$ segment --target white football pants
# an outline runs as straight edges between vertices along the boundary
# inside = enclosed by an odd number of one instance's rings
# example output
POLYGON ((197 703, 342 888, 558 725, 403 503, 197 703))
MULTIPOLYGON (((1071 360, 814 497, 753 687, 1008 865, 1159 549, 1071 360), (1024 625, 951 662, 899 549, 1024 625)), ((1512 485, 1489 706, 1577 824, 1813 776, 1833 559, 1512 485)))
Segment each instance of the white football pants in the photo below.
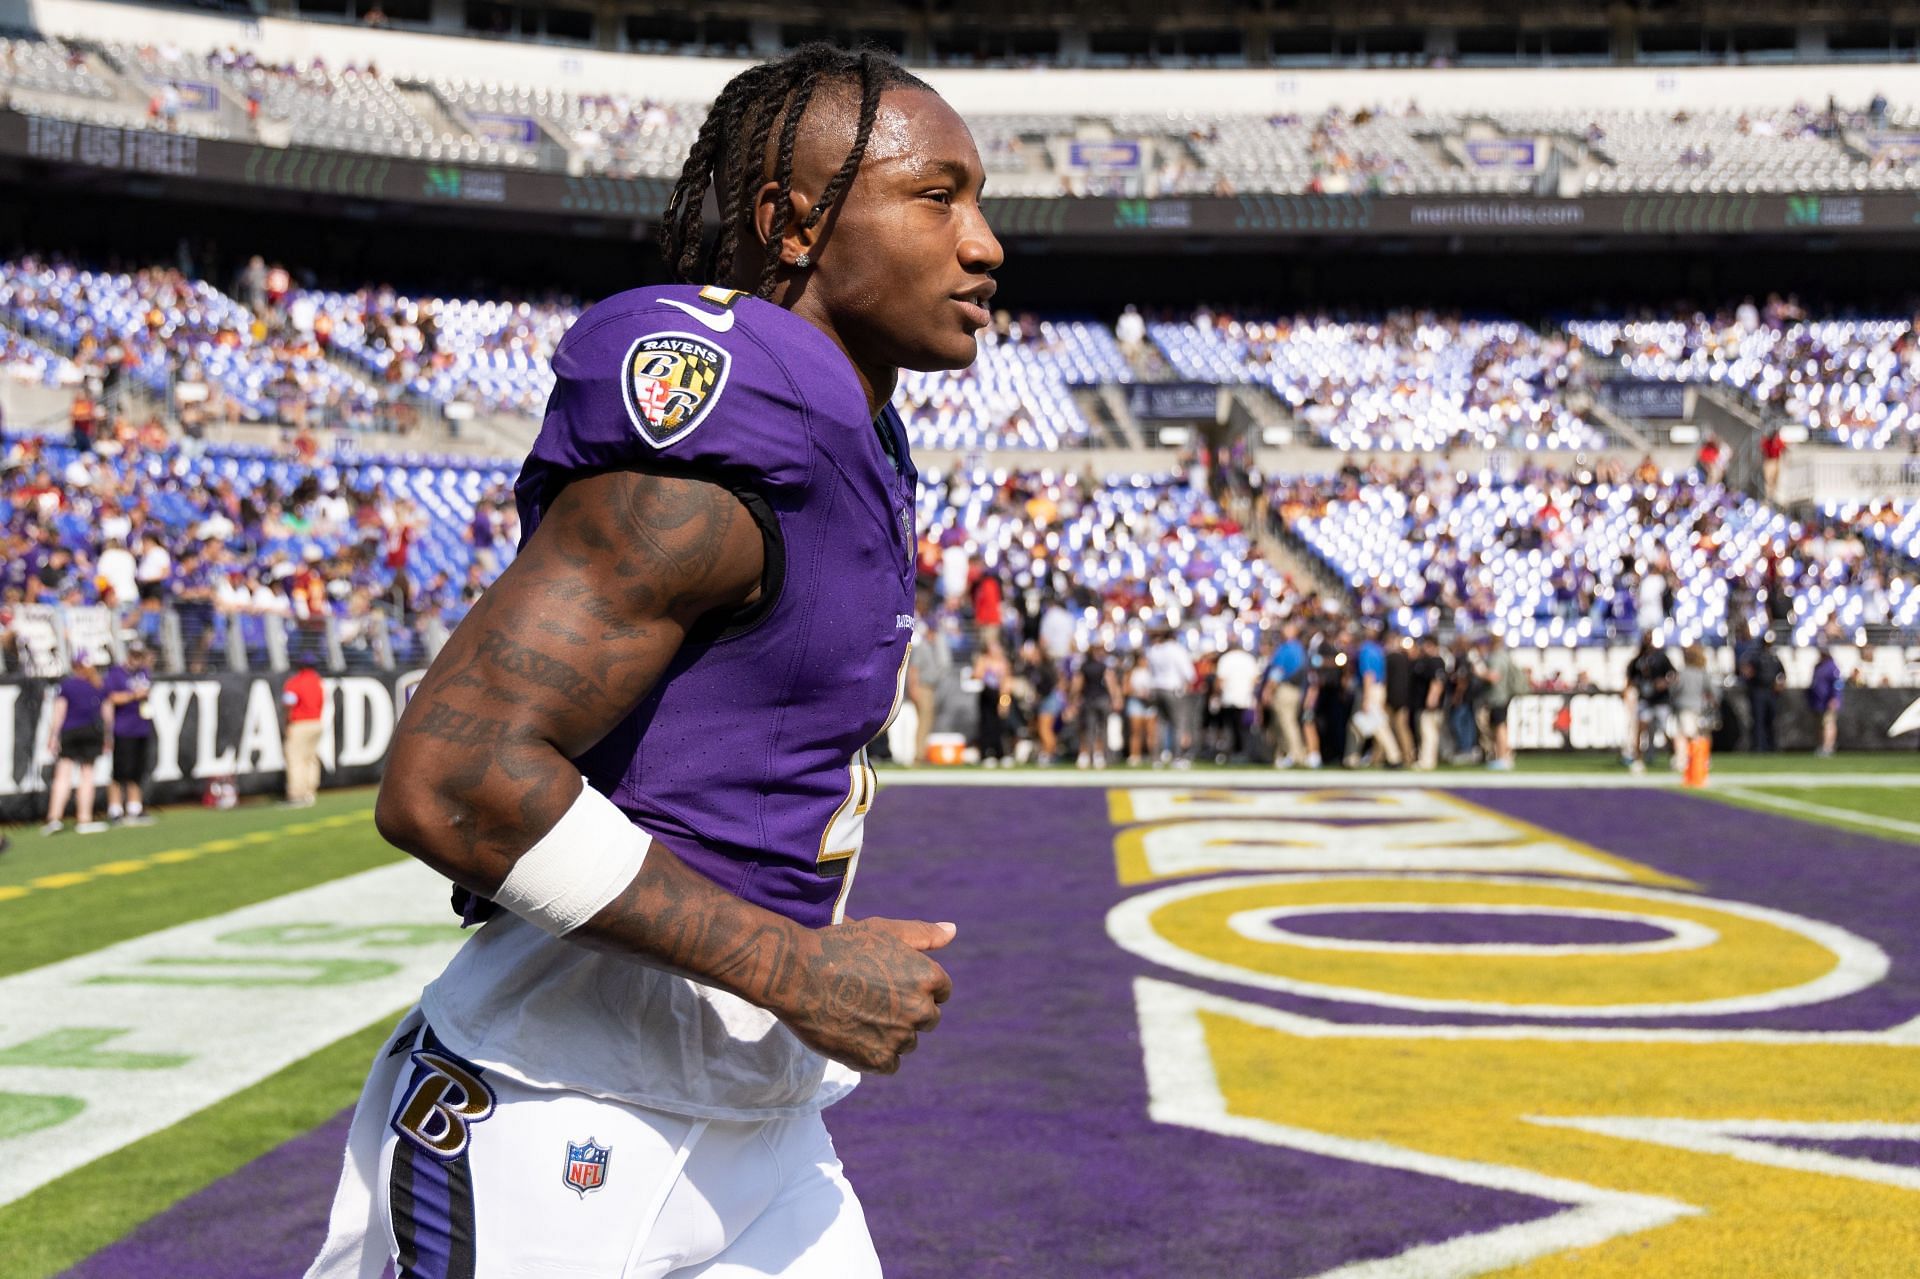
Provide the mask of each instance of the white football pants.
POLYGON ((752 1122, 693 1119, 569 1091, 537 1089, 475 1067, 441 1048, 415 1010, 382 1048, 356 1109, 326 1242, 306 1279, 500 1279, 543 1276, 618 1279, 740 1279, 786 1275, 795 1279, 878 1279, 881 1271, 860 1205, 846 1179, 820 1114, 752 1122))

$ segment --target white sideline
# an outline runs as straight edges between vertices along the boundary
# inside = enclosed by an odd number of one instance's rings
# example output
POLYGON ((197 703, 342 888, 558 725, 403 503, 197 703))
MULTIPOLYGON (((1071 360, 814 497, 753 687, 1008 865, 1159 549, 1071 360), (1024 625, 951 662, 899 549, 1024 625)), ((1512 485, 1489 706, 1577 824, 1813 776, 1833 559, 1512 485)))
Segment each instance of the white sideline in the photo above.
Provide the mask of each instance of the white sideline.
MULTIPOLYGON (((882 785, 937 786, 1102 788, 1175 787, 1186 789, 1250 788, 1321 790, 1349 790, 1379 788, 1444 790, 1459 789, 1679 789, 1679 778, 1663 770, 1638 776, 1627 773, 1505 773, 1470 769, 1424 772, 1415 771, 1281 770, 1262 768, 1212 768, 1181 770, 1113 767, 1103 770, 956 767, 896 766, 881 764, 878 769, 882 785)), ((1790 773, 1732 774, 1710 781, 1710 791, 1752 786, 1908 788, 1920 786, 1920 766, 1910 773, 1805 775, 1790 773)))
POLYGON ((1747 789, 1743 787, 1728 787, 1718 792, 1726 797, 1788 812, 1796 812, 1870 827, 1904 835, 1920 836, 1920 823, 1809 802, 1747 789))

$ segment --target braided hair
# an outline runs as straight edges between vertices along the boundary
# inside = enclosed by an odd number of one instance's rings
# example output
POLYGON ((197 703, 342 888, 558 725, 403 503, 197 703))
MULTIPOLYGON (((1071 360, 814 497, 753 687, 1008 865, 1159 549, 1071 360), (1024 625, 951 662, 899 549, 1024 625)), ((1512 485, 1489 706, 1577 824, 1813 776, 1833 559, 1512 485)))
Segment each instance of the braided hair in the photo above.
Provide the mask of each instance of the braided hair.
POLYGON ((692 283, 723 282, 733 273, 742 226, 749 224, 756 195, 765 181, 778 182, 779 193, 755 295, 770 298, 780 269, 779 243, 792 225, 793 154, 805 111, 821 86, 846 84, 859 89, 859 109, 852 149, 799 224, 810 230, 837 205, 853 182, 868 145, 881 93, 890 88, 930 88, 885 54, 869 50, 850 52, 821 41, 801 45, 778 59, 748 68, 729 81, 715 100, 694 141, 666 207, 658 237, 662 255, 677 280, 692 283), (709 189, 718 204, 720 232, 711 249, 704 252, 704 205, 709 189), (769 139, 776 141, 773 170, 767 174, 765 158, 769 139))

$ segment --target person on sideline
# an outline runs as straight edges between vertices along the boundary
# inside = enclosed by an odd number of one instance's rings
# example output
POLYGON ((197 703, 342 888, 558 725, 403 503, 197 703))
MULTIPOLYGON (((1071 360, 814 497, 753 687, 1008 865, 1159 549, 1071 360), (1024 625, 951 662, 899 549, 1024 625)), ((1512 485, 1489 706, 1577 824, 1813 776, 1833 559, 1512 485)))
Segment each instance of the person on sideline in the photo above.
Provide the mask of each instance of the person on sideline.
POLYGON ((302 666, 287 681, 281 694, 286 710, 285 754, 286 758, 286 804, 295 807, 309 807, 316 801, 321 775, 319 754, 325 697, 321 679, 312 666, 302 666))
POLYGON ((1699 643, 1692 643, 1683 648, 1682 665, 1674 680, 1672 692, 1673 760, 1676 771, 1684 771, 1693 741, 1708 736, 1712 699, 1706 651, 1699 643))
POLYGON ((68 797, 72 794, 76 803, 76 833, 87 834, 107 830, 107 823, 94 820, 95 769, 107 743, 106 699, 102 678, 90 654, 78 650, 73 655, 71 672, 57 687, 50 719, 57 727, 48 748, 57 757, 43 834, 58 834, 63 828, 68 797))
POLYGON ((1515 697, 1530 691, 1530 678, 1506 644, 1503 636, 1496 632, 1485 639, 1484 677, 1488 684, 1486 704, 1492 742, 1487 767, 1497 771, 1511 771, 1515 765, 1508 720, 1511 703, 1515 697))
POLYGON ((149 824, 152 819, 145 813, 143 788, 153 760, 153 726, 148 705, 152 683, 150 655, 144 644, 137 642, 128 644, 126 662, 109 667, 103 686, 111 716, 112 767, 108 790, 108 821, 138 825, 149 824))
POLYGON ((1300 623, 1289 618, 1282 626, 1281 639, 1268 664, 1266 673, 1274 725, 1277 735, 1275 739, 1274 764, 1277 769, 1308 764, 1309 758, 1301 721, 1309 671, 1306 649, 1300 637, 1300 623))
POLYGON ((1844 678, 1830 650, 1822 646, 1818 651, 1817 661, 1807 693, 1808 706, 1820 722, 1820 741, 1815 754, 1821 757, 1831 757, 1836 751, 1838 717, 1844 698, 1844 678))

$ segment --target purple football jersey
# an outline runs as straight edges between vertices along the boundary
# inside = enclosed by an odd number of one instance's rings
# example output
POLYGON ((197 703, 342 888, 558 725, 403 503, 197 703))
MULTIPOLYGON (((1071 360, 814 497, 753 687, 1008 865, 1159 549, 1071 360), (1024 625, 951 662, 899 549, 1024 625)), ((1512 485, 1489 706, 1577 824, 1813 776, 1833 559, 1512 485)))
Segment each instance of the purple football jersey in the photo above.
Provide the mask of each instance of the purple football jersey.
POLYGON ((810 322, 768 302, 715 288, 659 285, 618 294, 583 314, 553 353, 556 382, 542 428, 515 486, 524 536, 531 536, 547 506, 570 479, 626 467, 655 467, 707 477, 739 493, 767 532, 771 599, 688 640, 651 691, 614 730, 575 761, 586 778, 656 839, 727 891, 813 928, 836 922, 843 912, 875 783, 864 748, 885 727, 901 690, 913 616, 915 473, 902 423, 890 407, 874 422, 854 368, 836 344, 810 322))

